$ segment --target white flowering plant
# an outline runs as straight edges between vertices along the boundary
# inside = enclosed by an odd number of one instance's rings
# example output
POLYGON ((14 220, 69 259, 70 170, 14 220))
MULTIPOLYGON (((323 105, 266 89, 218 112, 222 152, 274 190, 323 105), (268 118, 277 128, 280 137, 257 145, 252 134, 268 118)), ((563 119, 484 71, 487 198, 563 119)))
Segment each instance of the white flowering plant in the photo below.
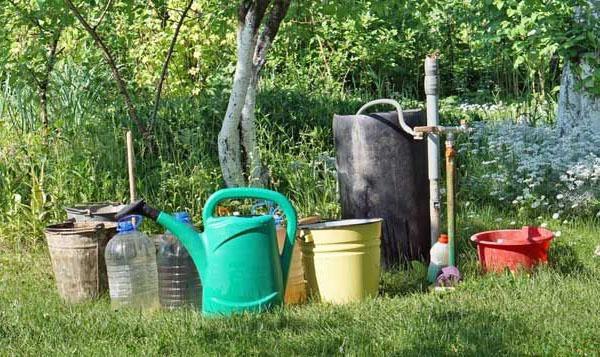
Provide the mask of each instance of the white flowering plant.
POLYGON ((600 215, 600 133, 600 124, 576 127, 568 133, 563 133, 552 125, 543 124, 535 126, 522 122, 506 121, 476 122, 472 124, 473 130, 469 136, 461 140, 458 151, 461 162, 461 192, 467 200, 492 202, 501 207, 517 209, 520 215, 531 216, 546 214, 556 220, 561 220, 571 215, 600 215))

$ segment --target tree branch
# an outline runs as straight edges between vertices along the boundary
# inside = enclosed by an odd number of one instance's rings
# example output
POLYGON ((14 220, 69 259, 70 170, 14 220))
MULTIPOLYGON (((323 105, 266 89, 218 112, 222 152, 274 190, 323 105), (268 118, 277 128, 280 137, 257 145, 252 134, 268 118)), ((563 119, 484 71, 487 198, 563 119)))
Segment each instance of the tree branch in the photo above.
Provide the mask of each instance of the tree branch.
POLYGON ((94 31, 97 29, 104 19, 110 8, 112 4, 113 0, 108 0, 107 4, 100 16, 96 23, 93 27, 94 31))
POLYGON ((119 90, 125 101, 130 118, 135 124, 145 138, 148 134, 145 127, 138 118, 135 107, 132 101, 123 79, 121 75, 110 51, 98 34, 83 17, 79 11, 72 2, 71 0, 64 0, 64 1, 74 15, 92 38, 101 51, 105 59, 111 70, 117 84, 119 90))
POLYGON ((254 22, 252 30, 256 33, 261 24, 267 9, 272 0, 241 0, 238 9, 238 21, 241 23, 245 23, 248 13, 252 11, 254 12, 253 16, 254 22))
POLYGON ((56 60, 59 40, 62 33, 61 28, 55 32, 52 41, 50 45, 50 52, 46 60, 46 67, 42 77, 41 81, 37 81, 39 93, 41 110, 41 117, 43 126, 47 129, 49 122, 47 107, 47 97, 50 75, 52 73, 56 60))
POLYGON ((254 69, 258 75, 266 61, 266 54, 275 38, 281 23, 285 17, 291 2, 291 0, 275 0, 275 2, 269 13, 267 21, 261 33, 257 43, 253 61, 254 63, 254 69))
POLYGON ((163 64, 162 70, 156 89, 154 101, 154 107, 151 114, 150 121, 150 125, 152 126, 156 117, 159 107, 159 105, 162 89, 163 84, 168 72, 168 68, 180 30, 189 10, 190 10, 194 0, 189 0, 188 4, 184 10, 176 27, 168 50, 163 64))

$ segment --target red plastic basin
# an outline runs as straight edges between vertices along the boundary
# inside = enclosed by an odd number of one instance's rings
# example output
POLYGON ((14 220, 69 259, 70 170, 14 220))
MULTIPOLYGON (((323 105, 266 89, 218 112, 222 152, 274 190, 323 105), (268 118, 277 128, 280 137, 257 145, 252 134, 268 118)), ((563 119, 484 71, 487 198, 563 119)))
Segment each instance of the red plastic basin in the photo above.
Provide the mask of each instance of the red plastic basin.
POLYGON ((476 243, 480 265, 485 272, 500 272, 507 268, 513 271, 520 269, 524 269, 529 270, 538 264, 547 262, 547 255, 551 240, 553 239, 553 233, 547 229, 536 227, 523 227, 522 229, 502 230, 489 231, 478 233, 472 236, 471 240, 476 243))

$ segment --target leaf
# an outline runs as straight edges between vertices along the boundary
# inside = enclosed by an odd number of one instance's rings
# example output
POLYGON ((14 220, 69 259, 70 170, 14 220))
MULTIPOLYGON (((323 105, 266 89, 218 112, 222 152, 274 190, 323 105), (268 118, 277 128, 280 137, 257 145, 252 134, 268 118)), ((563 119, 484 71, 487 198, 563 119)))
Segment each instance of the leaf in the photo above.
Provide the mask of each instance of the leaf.
POLYGON ((514 65, 513 65, 516 70, 519 66, 525 62, 525 58, 522 56, 518 56, 515 60, 514 65))

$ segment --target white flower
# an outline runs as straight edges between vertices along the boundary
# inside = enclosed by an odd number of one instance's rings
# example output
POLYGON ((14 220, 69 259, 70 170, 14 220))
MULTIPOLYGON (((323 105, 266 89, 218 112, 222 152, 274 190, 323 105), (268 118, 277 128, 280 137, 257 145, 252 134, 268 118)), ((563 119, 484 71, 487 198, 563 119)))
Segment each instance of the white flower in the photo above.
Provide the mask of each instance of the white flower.
POLYGON ((540 202, 536 201, 531 204, 531 208, 535 209, 535 208, 539 207, 539 203, 540 202))
POLYGON ((516 225, 516 222, 515 221, 511 221, 510 224, 510 225, 514 225, 512 226, 516 225))
POLYGON ((555 237, 560 237, 562 233, 560 232, 562 231, 558 231, 554 232, 554 234, 555 237))
POLYGON ((546 228, 547 227, 547 223, 545 222, 544 221, 541 225, 542 228, 546 228))
POLYGON ((553 219, 557 220, 559 218, 560 214, 557 212, 558 213, 554 213, 552 216, 553 219))

